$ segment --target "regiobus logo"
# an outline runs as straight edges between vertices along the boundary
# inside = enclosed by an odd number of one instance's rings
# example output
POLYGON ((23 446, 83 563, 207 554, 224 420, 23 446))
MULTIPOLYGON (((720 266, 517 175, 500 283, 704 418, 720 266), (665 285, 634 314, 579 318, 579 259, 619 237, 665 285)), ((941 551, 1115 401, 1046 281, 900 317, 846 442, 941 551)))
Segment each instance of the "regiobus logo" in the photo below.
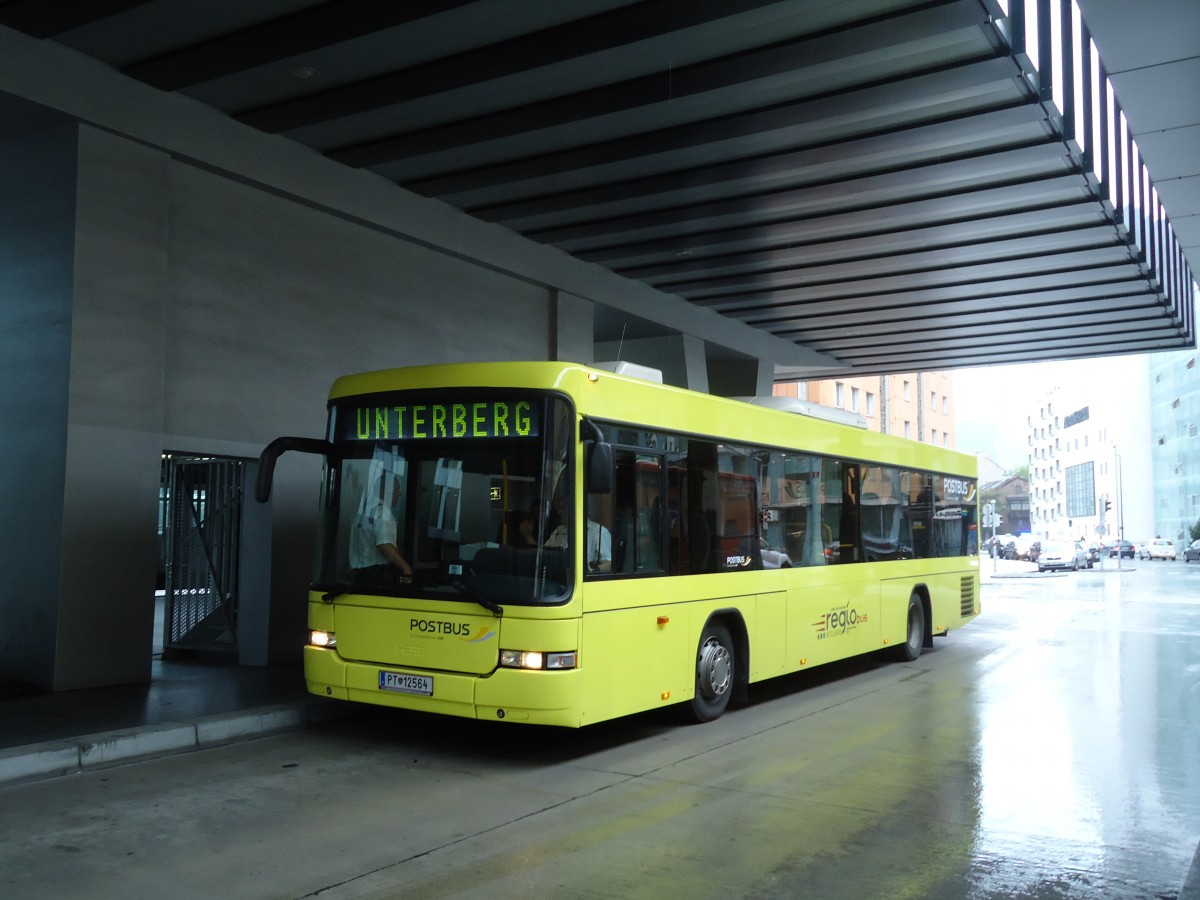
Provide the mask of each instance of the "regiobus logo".
POLYGON ((868 621, 868 616, 864 613, 858 613, 856 609, 850 608, 850 600, 845 605, 831 609, 813 624, 818 640, 833 636, 843 635, 857 626, 868 621))

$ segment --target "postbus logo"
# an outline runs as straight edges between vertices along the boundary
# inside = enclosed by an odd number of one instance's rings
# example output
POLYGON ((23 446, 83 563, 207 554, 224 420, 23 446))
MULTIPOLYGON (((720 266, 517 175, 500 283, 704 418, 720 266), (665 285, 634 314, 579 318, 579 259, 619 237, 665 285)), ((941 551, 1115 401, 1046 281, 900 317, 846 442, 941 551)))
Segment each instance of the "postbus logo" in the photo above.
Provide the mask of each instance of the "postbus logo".
POLYGON ((447 637, 455 637, 462 641, 472 643, 481 643, 496 637, 498 633, 486 625, 473 629, 470 623, 464 622, 456 622, 448 620, 418 618, 410 618, 410 632, 422 637, 441 639, 447 637))
POLYGON ((961 479, 948 477, 944 481, 944 491, 947 496, 965 497, 973 493, 974 483, 961 479))

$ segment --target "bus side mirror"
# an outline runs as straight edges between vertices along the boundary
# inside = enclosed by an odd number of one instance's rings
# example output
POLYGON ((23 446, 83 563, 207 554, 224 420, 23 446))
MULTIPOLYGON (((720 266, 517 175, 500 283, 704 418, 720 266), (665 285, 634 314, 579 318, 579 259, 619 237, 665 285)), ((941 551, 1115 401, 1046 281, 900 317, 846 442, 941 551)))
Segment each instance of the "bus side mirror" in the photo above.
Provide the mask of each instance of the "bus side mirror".
POLYGON ((270 497, 275 466, 278 459, 283 453, 292 450, 317 454, 329 457, 334 451, 333 445, 327 441, 319 439, 294 437, 280 437, 269 443, 260 454, 255 489, 255 499, 260 503, 266 503, 270 497))
POLYGON ((586 493, 605 494, 612 492, 614 476, 614 455, 612 446, 605 441, 603 433, 593 421, 585 418, 580 425, 580 440, 592 442, 585 452, 586 493))
POLYGON ((594 494, 606 494, 611 492, 613 488, 614 456, 612 446, 604 441, 591 444, 588 451, 586 492, 594 494))

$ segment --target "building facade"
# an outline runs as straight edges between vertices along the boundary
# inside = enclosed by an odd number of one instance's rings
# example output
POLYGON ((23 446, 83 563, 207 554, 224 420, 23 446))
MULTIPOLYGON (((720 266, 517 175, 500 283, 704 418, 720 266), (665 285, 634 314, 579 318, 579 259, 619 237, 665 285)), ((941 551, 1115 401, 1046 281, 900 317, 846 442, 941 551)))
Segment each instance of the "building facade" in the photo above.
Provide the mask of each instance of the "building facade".
POLYGON ((952 379, 949 372, 922 373, 857 377, 776 384, 774 394, 781 396, 789 396, 858 414, 865 419, 870 430, 956 449, 955 410, 952 379))
POLYGON ((1200 519, 1200 371, 1195 350, 1185 352, 1157 354, 1150 358, 1151 453, 1153 462, 1154 524, 1156 535, 1175 541, 1178 551, 1191 542, 1191 527, 1200 519))
POLYGON ((1106 422, 1100 417, 1094 417, 1090 406, 1070 401, 1062 388, 1050 392, 1028 417, 1031 522, 1030 528, 1038 537, 1090 541, 1123 537, 1119 454, 1106 422))
POLYGON ((980 504, 990 502, 995 504, 996 513, 1002 517, 1000 523, 991 529, 985 529, 988 537, 992 534, 1022 534, 1031 532, 1030 507, 1030 491, 1028 479, 1018 475, 1012 475, 993 482, 983 483, 980 487, 980 504))

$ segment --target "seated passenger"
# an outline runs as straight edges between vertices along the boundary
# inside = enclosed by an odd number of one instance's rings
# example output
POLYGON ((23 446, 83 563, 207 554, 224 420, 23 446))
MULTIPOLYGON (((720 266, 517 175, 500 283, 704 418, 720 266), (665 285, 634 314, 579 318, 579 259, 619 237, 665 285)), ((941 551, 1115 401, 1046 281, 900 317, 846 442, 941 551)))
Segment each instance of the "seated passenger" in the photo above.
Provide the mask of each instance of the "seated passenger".
POLYGON ((533 517, 529 512, 517 511, 512 514, 512 526, 510 532, 510 542, 514 548, 528 548, 537 546, 533 517))
MULTIPOLYGON (((610 530, 589 518, 587 522, 587 531, 585 543, 585 564, 590 572, 610 572, 612 565, 612 542, 610 530)), ((567 525, 559 525, 546 541, 545 546, 551 548, 565 549, 567 544, 567 525)))

